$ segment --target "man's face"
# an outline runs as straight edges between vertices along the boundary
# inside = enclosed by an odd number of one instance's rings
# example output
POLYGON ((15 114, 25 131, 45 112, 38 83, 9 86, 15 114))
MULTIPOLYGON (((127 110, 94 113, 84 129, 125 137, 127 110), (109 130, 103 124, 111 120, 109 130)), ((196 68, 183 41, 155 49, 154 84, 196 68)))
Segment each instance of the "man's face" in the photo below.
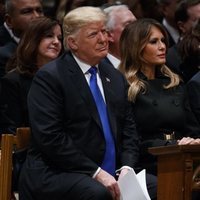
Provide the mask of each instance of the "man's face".
POLYGON ((195 26, 200 18, 200 2, 199 4, 189 7, 187 11, 188 13, 189 18, 184 24, 184 30, 183 30, 184 32, 188 31, 194 26, 195 26))
POLYGON ((165 17, 169 24, 170 23, 172 25, 175 23, 174 18, 174 16, 177 5, 180 1, 181 0, 169 0, 168 3, 167 3, 162 6, 162 10, 165 17))
POLYGON ((43 16, 43 11, 42 6, 39 0, 13 0, 13 6, 14 8, 12 13, 6 16, 6 21, 8 26, 13 30, 14 34, 18 37, 25 31, 28 25, 31 21, 33 19, 37 17, 43 16))
POLYGON ((90 65, 94 65, 98 63, 103 58, 107 55, 108 51, 108 39, 107 35, 106 28, 103 22, 95 22, 89 24, 85 26, 80 29, 76 36, 72 37, 69 37, 68 42, 70 47, 78 58, 82 60, 84 62, 90 65))
MULTIPOLYGON (((118 57, 119 55, 119 42, 122 32, 127 25, 132 22, 136 20, 136 18, 132 13, 131 11, 127 9, 128 10, 122 10, 118 13, 116 13, 115 18, 115 25, 113 29, 109 31, 109 42, 114 46, 115 52, 115 56, 118 57)), ((113 51, 112 53, 114 53, 113 51)))
POLYGON ((116 14, 116 18, 115 22, 116 21, 114 29, 111 32, 113 33, 113 37, 115 41, 117 41, 118 44, 122 31, 124 30, 125 26, 132 22, 136 20, 135 16, 134 16, 130 10, 122 10, 120 13, 116 14))

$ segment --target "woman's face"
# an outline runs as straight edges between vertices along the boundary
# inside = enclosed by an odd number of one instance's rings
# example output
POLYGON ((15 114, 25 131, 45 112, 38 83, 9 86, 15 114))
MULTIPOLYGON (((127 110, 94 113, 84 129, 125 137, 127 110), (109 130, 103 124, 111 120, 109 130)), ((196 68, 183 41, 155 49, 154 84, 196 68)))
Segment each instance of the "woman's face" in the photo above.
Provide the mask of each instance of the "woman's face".
POLYGON ((166 48, 164 35, 162 33, 157 27, 153 26, 152 27, 150 33, 150 37, 146 45, 143 50, 143 55, 142 55, 145 60, 147 65, 151 65, 152 66, 164 64, 166 61, 166 48))
POLYGON ((38 48, 38 52, 37 61, 39 66, 41 66, 54 59, 57 58, 61 51, 62 47, 62 36, 61 29, 59 25, 55 25, 57 26, 53 27, 52 31, 51 31, 45 36, 44 37, 41 41, 38 48))

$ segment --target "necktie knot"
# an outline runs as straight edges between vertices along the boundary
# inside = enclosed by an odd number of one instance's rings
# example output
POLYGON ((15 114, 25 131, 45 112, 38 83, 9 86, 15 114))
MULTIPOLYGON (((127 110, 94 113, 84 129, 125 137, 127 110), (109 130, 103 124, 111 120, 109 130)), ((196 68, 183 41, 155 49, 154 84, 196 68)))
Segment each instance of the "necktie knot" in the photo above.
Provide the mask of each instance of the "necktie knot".
POLYGON ((92 75, 96 75, 97 71, 97 67, 93 66, 87 71, 92 75))

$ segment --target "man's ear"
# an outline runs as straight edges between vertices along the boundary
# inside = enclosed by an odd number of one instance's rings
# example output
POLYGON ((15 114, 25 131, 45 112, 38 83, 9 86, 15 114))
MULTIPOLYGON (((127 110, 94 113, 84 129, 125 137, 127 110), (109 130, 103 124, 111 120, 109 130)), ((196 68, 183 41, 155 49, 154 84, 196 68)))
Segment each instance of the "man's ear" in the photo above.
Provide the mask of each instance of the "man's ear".
POLYGON ((182 21, 178 21, 177 23, 178 29, 182 32, 180 33, 185 33, 186 31, 184 24, 182 21))
POLYGON ((12 22, 12 18, 9 14, 5 14, 5 21, 8 27, 11 29, 13 28, 12 22))
POLYGON ((65 42, 67 43, 69 48, 73 50, 77 50, 78 48, 76 41, 76 38, 72 37, 74 36, 71 36, 67 37, 65 42))
POLYGON ((114 42, 113 35, 115 35, 111 32, 109 31, 107 32, 108 38, 109 43, 110 42, 114 42))
POLYGON ((164 16, 168 15, 168 6, 162 5, 160 5, 161 12, 165 15, 164 16))

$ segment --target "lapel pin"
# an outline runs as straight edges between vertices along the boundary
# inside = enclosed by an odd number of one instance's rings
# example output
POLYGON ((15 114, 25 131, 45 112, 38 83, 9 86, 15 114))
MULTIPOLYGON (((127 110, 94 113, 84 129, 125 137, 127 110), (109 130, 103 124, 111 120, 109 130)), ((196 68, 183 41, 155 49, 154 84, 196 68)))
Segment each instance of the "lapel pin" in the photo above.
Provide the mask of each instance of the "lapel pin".
POLYGON ((106 77, 106 81, 109 82, 110 82, 110 79, 106 77))

